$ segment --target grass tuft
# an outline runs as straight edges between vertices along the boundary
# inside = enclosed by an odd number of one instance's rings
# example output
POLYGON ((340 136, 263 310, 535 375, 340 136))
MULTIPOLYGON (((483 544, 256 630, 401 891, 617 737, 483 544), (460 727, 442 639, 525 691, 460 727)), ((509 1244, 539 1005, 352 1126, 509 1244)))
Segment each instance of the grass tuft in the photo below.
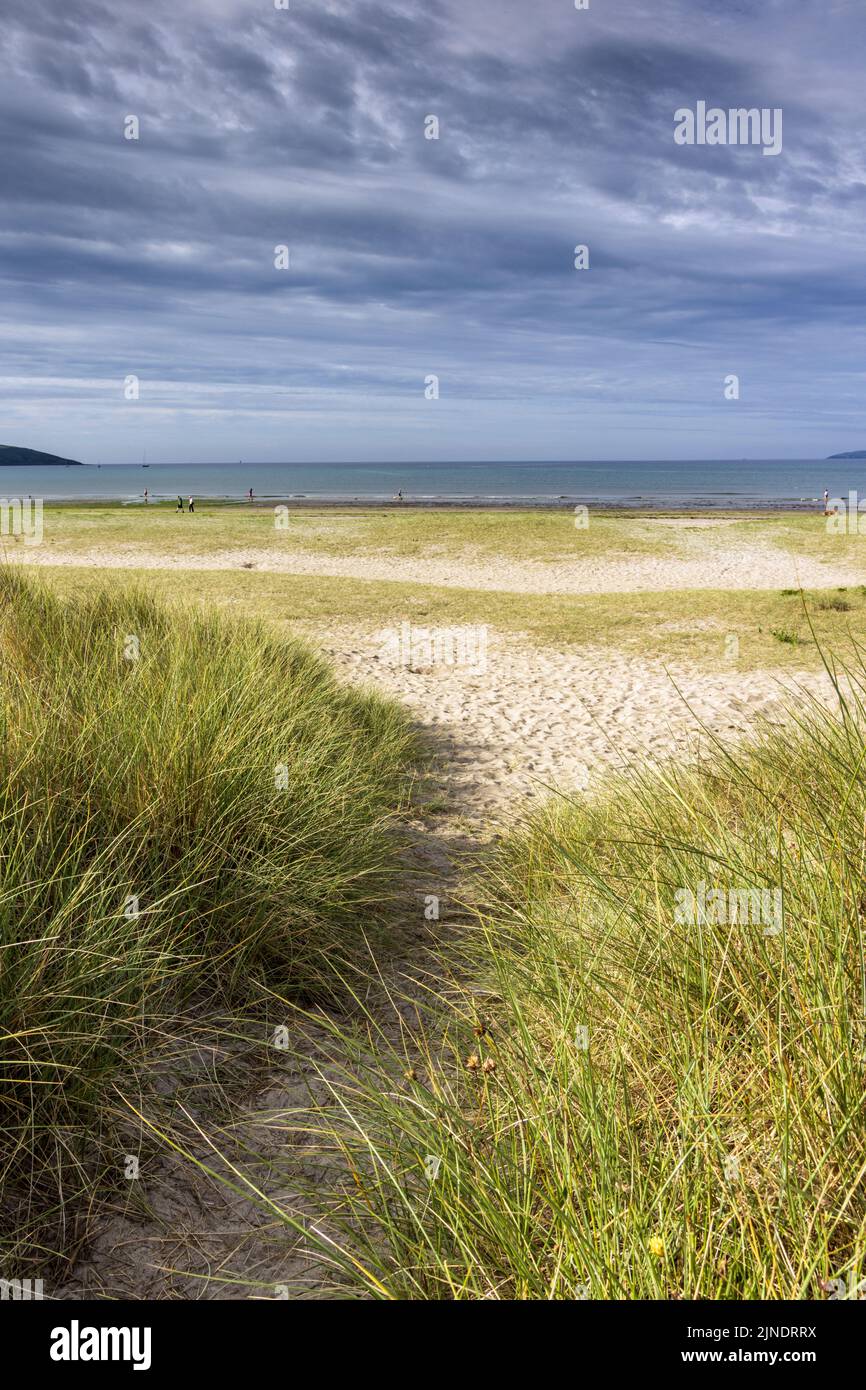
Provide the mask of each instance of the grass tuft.
POLYGON ((4 1262, 68 1245, 80 1205, 92 1199, 102 1165, 123 1166, 111 1122, 113 1087, 136 1072, 151 1045, 193 1005, 242 1006, 264 981, 295 998, 327 1000, 335 991, 334 962, 351 959, 364 932, 384 918, 399 861, 392 821, 405 795, 415 745, 406 719, 396 704, 339 686, 326 664, 299 641, 280 641, 265 629, 160 606, 142 592, 107 591, 65 602, 15 568, 0 570, 0 694, 2 789, 0 793, 0 1147, 4 1262))

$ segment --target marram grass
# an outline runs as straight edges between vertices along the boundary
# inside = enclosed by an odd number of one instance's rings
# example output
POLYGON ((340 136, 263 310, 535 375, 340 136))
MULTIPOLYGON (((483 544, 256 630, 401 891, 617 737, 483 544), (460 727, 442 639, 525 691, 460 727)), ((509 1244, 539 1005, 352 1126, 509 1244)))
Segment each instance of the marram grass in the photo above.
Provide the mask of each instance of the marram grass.
POLYGON ((410 1042, 389 1052, 372 1018, 352 1036, 335 1029, 334 1058, 344 1058, 342 1074, 326 1069, 336 1105, 325 1122, 346 1167, 345 1206, 330 1218, 342 1229, 343 1275, 363 1296, 418 1299, 812 1299, 862 1288, 866 1210, 866 1135, 863 918, 866 907, 866 712, 861 668, 830 713, 803 696, 786 728, 766 730, 735 752, 718 744, 698 763, 624 773, 597 800, 555 801, 505 844, 484 888, 487 906, 468 940, 458 979, 410 1042), (688 920, 687 893, 706 905, 688 920), (731 889, 738 893, 746 911, 729 911, 731 889))
POLYGON ((242 1007, 262 984, 303 1000, 331 996, 336 962, 347 961, 382 915, 391 895, 399 855, 392 822, 404 798, 414 750, 408 723, 396 704, 339 686, 326 664, 300 642, 278 640, 264 629, 156 605, 143 594, 102 591, 85 599, 62 601, 15 569, 0 570, 0 1142, 0 1277, 20 1272, 21 1262, 69 1244, 79 1211, 92 1197, 106 1153, 117 1169, 111 1118, 116 1083, 130 1081, 155 1038, 189 1008, 242 1007))

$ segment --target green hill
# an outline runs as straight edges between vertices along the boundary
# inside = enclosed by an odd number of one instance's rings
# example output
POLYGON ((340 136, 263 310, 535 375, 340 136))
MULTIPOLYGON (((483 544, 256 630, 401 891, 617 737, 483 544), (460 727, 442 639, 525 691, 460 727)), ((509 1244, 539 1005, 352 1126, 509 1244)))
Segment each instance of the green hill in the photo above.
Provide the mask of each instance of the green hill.
POLYGON ((69 465, 82 466, 81 461, 75 460, 36 450, 16 446, 0 445, 0 466, 47 465, 69 465))

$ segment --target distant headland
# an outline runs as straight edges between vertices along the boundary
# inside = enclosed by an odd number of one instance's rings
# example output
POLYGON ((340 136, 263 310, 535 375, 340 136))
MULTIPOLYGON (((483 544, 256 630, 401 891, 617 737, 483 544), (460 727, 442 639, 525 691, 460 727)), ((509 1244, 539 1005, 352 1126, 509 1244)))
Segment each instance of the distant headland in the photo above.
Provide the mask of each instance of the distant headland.
POLYGON ((831 460, 841 460, 866 459, 866 449, 838 453, 827 457, 831 460))
POLYGON ((0 445, 0 466, 48 465, 85 466, 79 461, 36 450, 16 446, 0 445))

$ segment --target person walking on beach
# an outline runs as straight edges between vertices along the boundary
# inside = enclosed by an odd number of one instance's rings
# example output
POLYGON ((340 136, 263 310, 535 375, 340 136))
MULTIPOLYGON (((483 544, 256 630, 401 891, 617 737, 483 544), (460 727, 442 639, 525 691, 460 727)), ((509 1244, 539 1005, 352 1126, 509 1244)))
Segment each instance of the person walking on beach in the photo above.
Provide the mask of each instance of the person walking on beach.
POLYGON ((827 489, 825 489, 823 494, 824 510, 824 515, 827 516, 828 514, 829 498, 829 493, 827 489))
POLYGON ((146 487, 144 490, 144 502, 146 506, 149 500, 148 491, 146 487))
POLYGON ((194 499, 191 495, 188 500, 188 510, 190 513, 194 513, 195 509, 194 499))
POLYGON ((248 494, 249 502, 252 503, 254 499, 253 487, 251 487, 248 494))
POLYGON ((184 512, 184 507, 182 497, 178 494, 176 512, 184 512))

